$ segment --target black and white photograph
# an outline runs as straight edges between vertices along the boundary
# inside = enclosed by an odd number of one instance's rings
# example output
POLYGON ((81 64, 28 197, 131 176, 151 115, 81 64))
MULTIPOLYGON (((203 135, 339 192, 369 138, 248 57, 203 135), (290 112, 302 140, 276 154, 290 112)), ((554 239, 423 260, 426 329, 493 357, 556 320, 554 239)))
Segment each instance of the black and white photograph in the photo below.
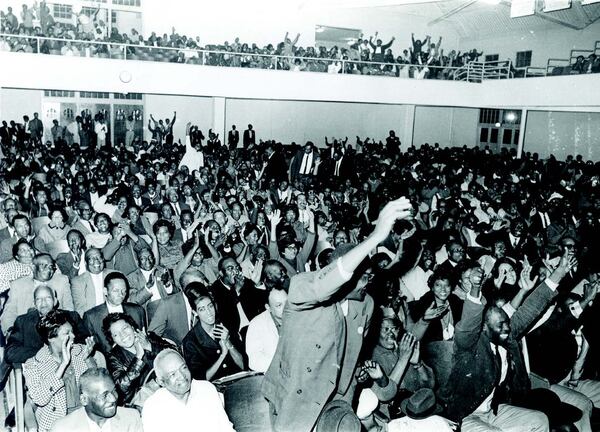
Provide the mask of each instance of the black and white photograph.
POLYGON ((600 432, 600 259, 600 0, 12 0, 0 0, 0 432, 600 432))

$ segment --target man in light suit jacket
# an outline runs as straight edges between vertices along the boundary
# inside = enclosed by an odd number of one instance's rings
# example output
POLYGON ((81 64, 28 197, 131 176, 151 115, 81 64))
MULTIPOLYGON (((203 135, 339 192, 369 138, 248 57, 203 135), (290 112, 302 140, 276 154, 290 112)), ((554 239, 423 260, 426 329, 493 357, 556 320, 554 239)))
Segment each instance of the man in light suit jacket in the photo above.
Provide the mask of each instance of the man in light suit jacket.
POLYGON ((143 308, 137 304, 124 302, 128 291, 128 283, 126 277, 122 274, 118 272, 111 272, 105 279, 104 295, 106 299, 105 303, 96 306, 86 312, 83 317, 85 325, 90 333, 96 340, 101 351, 106 354, 110 351, 112 347, 109 343, 103 331, 103 320, 109 313, 118 312, 125 313, 132 317, 139 328, 143 330, 147 327, 146 316, 143 308))
POLYGON ((140 267, 127 275, 130 289, 129 293, 128 300, 145 308, 149 320, 150 322, 160 302, 176 291, 177 289, 167 269, 161 266, 156 266, 153 252, 149 249, 142 249, 136 253, 140 267))
POLYGON ((84 271, 83 270, 84 252, 86 248, 86 244, 84 236, 79 230, 71 229, 68 233, 66 238, 69 247, 69 251, 57 255, 56 260, 58 267, 63 275, 67 276, 70 281, 84 271))
POLYGON ((72 286, 71 290, 73 299, 74 309, 83 317, 84 313, 90 309, 104 302, 104 280, 107 275, 115 270, 105 269, 105 262, 101 251, 96 248, 89 248, 84 255, 87 271, 76 277, 72 280, 72 286))
POLYGON ((140 416, 137 410, 129 408, 118 407, 115 385, 108 371, 103 368, 90 368, 80 376, 80 401, 83 406, 54 423, 51 432, 92 432, 100 430, 109 430, 113 432, 142 432, 143 429, 140 416))
POLYGON ((26 313, 30 308, 34 307, 33 298, 34 289, 39 285, 47 285, 54 290, 59 303, 60 308, 66 310, 74 310, 70 284, 68 278, 62 274, 56 273, 56 265, 50 254, 37 254, 33 260, 33 272, 32 276, 26 276, 12 282, 9 292, 9 297, 6 303, 0 319, 0 324, 4 333, 7 334, 13 325, 18 316, 26 313))
POLYGON ((191 330, 193 319, 195 312, 189 306, 183 292, 180 291, 159 302, 153 316, 150 321, 148 328, 148 332, 153 332, 162 337, 173 341, 176 345, 181 346, 183 340, 187 333, 191 330))
POLYGON ((234 151, 236 149, 239 142, 239 131, 237 130, 235 125, 233 125, 231 130, 228 133, 228 143, 230 151, 234 151))
MULTIPOLYGON (((344 254, 342 250, 337 251, 338 259, 319 271, 296 274, 290 281, 287 304, 284 310, 279 342, 274 358, 264 377, 262 392, 270 404, 271 422, 274 431, 295 431, 312 429, 327 402, 333 399, 352 401, 355 383, 354 379, 357 360, 373 309, 373 300, 366 296, 365 289, 368 277, 353 278, 353 273, 372 250, 388 236, 396 220, 409 218, 411 214, 411 203, 405 198, 401 198, 386 205, 380 213, 375 229, 367 239, 344 254), (350 287, 345 283, 352 279, 350 287)), ((265 266, 266 283, 273 285, 284 284, 285 279, 279 263, 265 266)))

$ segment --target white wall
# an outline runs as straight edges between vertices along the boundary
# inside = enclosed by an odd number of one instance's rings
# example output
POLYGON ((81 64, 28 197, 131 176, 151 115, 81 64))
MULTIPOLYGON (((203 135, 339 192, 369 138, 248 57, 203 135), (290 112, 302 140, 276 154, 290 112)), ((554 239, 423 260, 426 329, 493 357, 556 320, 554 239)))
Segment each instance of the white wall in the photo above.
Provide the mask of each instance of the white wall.
POLYGON ((478 135, 477 137, 478 130, 477 128, 479 116, 479 109, 471 108, 452 108, 451 144, 454 147, 461 147, 464 145, 471 147, 477 144, 478 135))
POLYGON ((524 152, 537 152, 543 157, 553 154, 561 160, 570 154, 580 154, 586 159, 596 161, 600 160, 600 113, 547 112, 539 111, 530 111, 528 115, 524 140, 524 152))
POLYGON ((33 118, 33 113, 38 112, 42 117, 42 100, 43 92, 40 90, 14 89, 2 88, 0 92, 0 119, 8 121, 13 120, 17 122, 22 122, 23 115, 29 115, 30 118, 33 118))
POLYGON ((187 121, 199 127, 207 137, 208 129, 212 127, 213 111, 212 98, 208 97, 199 97, 174 95, 145 94, 144 121, 144 137, 149 140, 151 137, 147 127, 150 113, 153 115, 156 121, 167 118, 172 119, 175 110, 177 113, 177 119, 174 128, 174 137, 184 139, 187 121))
POLYGON ((414 125, 413 144, 418 147, 425 143, 433 144, 437 141, 443 147, 451 143, 452 116, 452 108, 420 106, 416 106, 416 111, 414 125))
POLYGON ((0 52, 0 64, 10 64, 12 68, 4 69, 0 77, 0 87, 103 91, 125 93, 129 92, 258 99, 300 100, 444 106, 513 108, 537 106, 552 110, 562 106, 579 107, 582 112, 600 105, 597 90, 600 86, 600 74, 507 80, 488 80, 481 84, 450 81, 420 80, 354 75, 337 75, 320 73, 279 71, 187 65, 153 62, 117 60, 0 52), (40 70, 61 70, 61 74, 40 74, 40 70), (129 80, 122 81, 125 74, 129 80))
POLYGON ((401 105, 368 104, 323 102, 228 99, 226 105, 226 126, 228 131, 233 123, 242 132, 250 122, 256 131, 257 140, 274 138, 285 144, 293 142, 303 144, 307 141, 312 141, 318 146, 325 146, 324 137, 349 138, 349 144, 355 145, 357 135, 363 138, 369 137, 384 140, 389 130, 393 129, 400 134, 406 113, 406 107, 401 105))
POLYGON ((479 39, 472 37, 460 40, 460 48, 463 52, 475 48, 487 54, 498 54, 500 60, 507 59, 516 60, 516 52, 531 50, 532 54, 531 66, 546 67, 548 58, 569 59, 571 49, 593 49, 595 41, 600 40, 600 22, 597 22, 580 31, 562 27, 557 25, 553 30, 535 30, 519 32, 511 32, 505 35, 497 35, 479 39))

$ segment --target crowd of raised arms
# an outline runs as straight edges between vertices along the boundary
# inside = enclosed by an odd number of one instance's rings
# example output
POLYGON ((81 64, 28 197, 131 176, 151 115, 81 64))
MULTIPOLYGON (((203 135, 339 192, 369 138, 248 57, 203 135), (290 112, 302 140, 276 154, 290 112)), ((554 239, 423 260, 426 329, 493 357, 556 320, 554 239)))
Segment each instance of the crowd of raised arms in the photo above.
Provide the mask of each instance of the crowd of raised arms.
POLYGON ((0 126, 2 158, 0 192, 0 291, 4 300, 0 323, 4 339, 4 363, 22 365, 29 404, 35 407, 38 430, 66 431, 87 418, 100 426, 110 421, 113 432, 126 423, 134 430, 156 431, 202 424, 206 430, 242 430, 242 420, 265 421, 265 430, 398 430, 511 430, 546 431, 576 425, 580 431, 591 431, 600 398, 600 315, 595 297, 598 289, 599 163, 569 156, 565 161, 506 151, 495 154, 466 142, 464 147, 444 148, 437 143, 405 148, 392 130, 385 139, 325 137, 323 142, 286 146, 273 140, 259 140, 251 124, 241 133, 233 126, 223 141, 211 130, 207 137, 189 121, 185 136, 173 137, 174 119, 150 119, 150 143, 131 132, 113 144, 101 114, 93 117, 83 112, 71 133, 56 121, 50 129, 35 115, 0 126), (213 384, 230 375, 252 369, 261 383, 252 388, 247 416, 235 414, 235 400, 225 410, 213 384))
MULTIPOLYGON (((39 47, 40 53, 74 56, 123 56, 125 50, 128 59, 156 59, 155 54, 159 53, 161 60, 180 63, 198 63, 206 65, 319 72, 393 76, 438 79, 453 79, 455 69, 480 58, 483 53, 473 49, 465 54, 453 49, 445 52, 441 46, 442 38, 434 40, 427 34, 422 40, 413 34, 411 46, 394 53, 392 49, 395 37, 384 43, 377 34, 368 38, 361 35, 352 45, 327 47, 297 47, 300 33, 293 39, 287 33, 282 42, 261 47, 256 44, 241 43, 238 37, 231 43, 200 46, 200 36, 192 37, 178 34, 173 27, 172 33, 159 36, 154 32, 146 39, 134 29, 128 32, 121 32, 114 25, 109 33, 107 24, 99 15, 100 9, 84 9, 72 14, 72 23, 68 24, 55 21, 47 4, 43 2, 30 7, 24 4, 19 18, 11 7, 2 12, 0 33, 24 36, 43 36, 55 38, 60 40, 44 40, 39 47), (132 45, 124 48, 78 41, 98 41, 132 45), (175 50, 154 50, 144 47, 175 48, 175 50), (200 49, 219 51, 219 53, 201 53, 200 49)), ((38 52, 37 42, 34 38, 0 38, 0 50, 20 52, 38 52)))

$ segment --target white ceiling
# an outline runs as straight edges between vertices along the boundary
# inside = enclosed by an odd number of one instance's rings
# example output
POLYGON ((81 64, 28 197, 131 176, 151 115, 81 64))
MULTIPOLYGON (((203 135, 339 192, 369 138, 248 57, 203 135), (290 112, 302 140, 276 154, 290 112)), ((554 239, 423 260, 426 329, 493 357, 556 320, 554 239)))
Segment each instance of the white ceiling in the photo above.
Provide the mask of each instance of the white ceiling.
POLYGON ((510 18, 510 11, 511 5, 509 0, 503 0, 498 4, 492 4, 485 1, 467 0, 337 0, 308 0, 299 8, 330 9, 362 8, 377 9, 391 15, 415 16, 427 19, 432 27, 439 23, 450 24, 461 37, 476 37, 505 35, 511 32, 553 29, 562 27, 577 30, 582 30, 600 18, 600 3, 581 6, 581 0, 573 0, 571 8, 553 12, 542 12, 542 0, 538 0, 537 11, 535 15, 517 18, 510 18))

